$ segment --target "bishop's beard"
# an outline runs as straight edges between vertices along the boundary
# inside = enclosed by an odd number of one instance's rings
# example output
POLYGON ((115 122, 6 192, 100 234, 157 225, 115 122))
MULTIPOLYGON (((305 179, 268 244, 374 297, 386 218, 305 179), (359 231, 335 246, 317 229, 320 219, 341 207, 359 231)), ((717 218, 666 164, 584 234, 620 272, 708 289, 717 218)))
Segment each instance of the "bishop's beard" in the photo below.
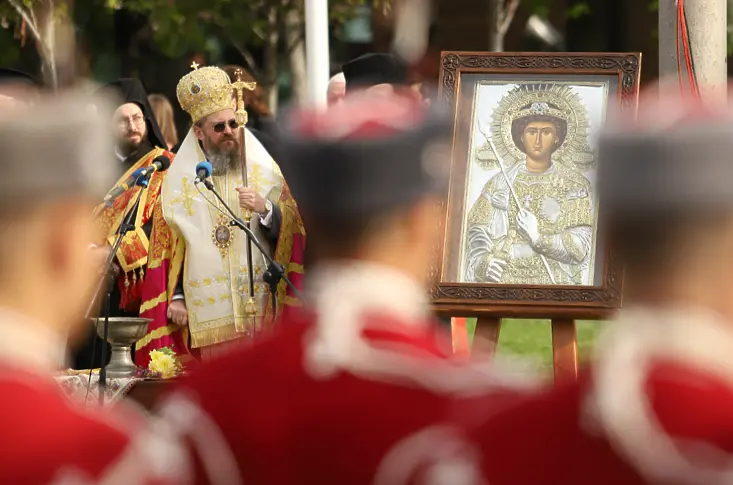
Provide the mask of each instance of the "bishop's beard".
POLYGON ((212 174, 217 176, 224 175, 231 169, 236 169, 239 164, 239 147, 236 142, 233 147, 228 149, 220 146, 216 146, 210 147, 207 154, 213 169, 212 174))

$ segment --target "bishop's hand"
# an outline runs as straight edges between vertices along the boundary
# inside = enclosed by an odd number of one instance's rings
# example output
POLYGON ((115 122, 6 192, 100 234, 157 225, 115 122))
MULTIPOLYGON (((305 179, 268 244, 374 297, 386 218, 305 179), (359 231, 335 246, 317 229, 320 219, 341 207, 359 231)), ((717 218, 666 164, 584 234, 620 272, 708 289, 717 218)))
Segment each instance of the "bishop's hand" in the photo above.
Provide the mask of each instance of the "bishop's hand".
POLYGON ((168 307, 167 314, 167 318, 179 327, 183 327, 188 325, 188 314, 186 305, 185 300, 181 299, 177 299, 172 301, 168 307))
POLYGON ((251 187, 239 187, 235 189, 239 195, 239 204, 241 209, 256 213, 262 215, 267 212, 265 199, 251 187))
POLYGON ((520 233, 530 241, 532 245, 536 244, 540 236, 537 217, 532 213, 526 210, 520 210, 517 219, 517 227, 520 233))

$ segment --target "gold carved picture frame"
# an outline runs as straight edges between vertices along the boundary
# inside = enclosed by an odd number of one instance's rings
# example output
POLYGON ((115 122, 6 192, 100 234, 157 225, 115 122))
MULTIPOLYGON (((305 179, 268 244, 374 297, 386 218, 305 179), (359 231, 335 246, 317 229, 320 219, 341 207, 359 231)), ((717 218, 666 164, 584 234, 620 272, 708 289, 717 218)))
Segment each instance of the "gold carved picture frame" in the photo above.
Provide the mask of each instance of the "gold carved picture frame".
POLYGON ((451 316, 474 316, 601 319, 621 305, 622 270, 597 221, 604 208, 595 197, 595 139, 610 109, 635 112, 638 101, 641 53, 514 53, 442 52, 439 100, 452 108, 454 118, 450 186, 441 221, 441 236, 434 246, 434 261, 430 271, 432 304, 438 313, 451 316))

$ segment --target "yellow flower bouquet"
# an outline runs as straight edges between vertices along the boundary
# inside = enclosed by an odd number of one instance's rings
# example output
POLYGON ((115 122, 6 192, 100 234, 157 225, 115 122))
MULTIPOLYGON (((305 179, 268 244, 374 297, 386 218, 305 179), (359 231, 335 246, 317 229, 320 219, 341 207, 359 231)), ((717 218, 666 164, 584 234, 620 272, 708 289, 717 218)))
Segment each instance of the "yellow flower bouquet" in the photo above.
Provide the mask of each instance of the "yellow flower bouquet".
POLYGON ((157 377, 164 379, 168 379, 176 377, 183 372, 183 367, 179 361, 173 349, 169 347, 153 350, 149 352, 150 360, 148 367, 148 371, 157 377))

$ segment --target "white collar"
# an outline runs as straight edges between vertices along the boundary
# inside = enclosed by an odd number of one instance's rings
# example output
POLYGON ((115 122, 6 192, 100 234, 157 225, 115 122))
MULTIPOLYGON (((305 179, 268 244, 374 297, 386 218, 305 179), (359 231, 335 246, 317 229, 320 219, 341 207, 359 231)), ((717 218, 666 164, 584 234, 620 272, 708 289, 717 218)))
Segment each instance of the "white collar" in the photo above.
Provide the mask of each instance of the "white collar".
POLYGON ((358 367, 366 365, 374 359, 374 350, 363 336, 364 314, 375 313, 397 318, 406 325, 422 327, 429 321, 429 305, 425 290, 413 279, 394 269, 381 265, 358 261, 343 261, 323 264, 314 268, 306 280, 306 298, 315 311, 317 318, 312 334, 310 349, 306 354, 306 367, 309 363, 314 374, 331 375, 339 369, 358 367))
POLYGON ((364 379, 403 385, 412 385, 442 393, 484 393, 488 390, 505 389, 510 386, 518 391, 536 388, 536 381, 514 373, 506 375, 483 363, 469 367, 462 362, 451 359, 436 359, 432 356, 417 356, 414 349, 406 349, 399 343, 371 343, 362 332, 367 322, 372 330, 378 322, 361 318, 366 314, 379 314, 398 319, 402 326, 402 330, 392 327, 380 329, 397 333, 406 332, 405 327, 419 331, 433 324, 427 290, 418 281, 397 270, 381 265, 357 261, 345 261, 315 267, 306 278, 306 297, 316 313, 316 323, 306 334, 304 342, 303 367, 313 379, 327 379, 345 371, 364 379))
POLYGON ((350 312, 357 313, 374 312, 385 313, 403 320, 408 324, 415 322, 425 323, 430 317, 429 303, 425 288, 405 273, 384 265, 354 260, 327 263, 316 266, 309 275, 306 281, 306 291, 316 306, 318 314, 327 315, 335 305, 347 306, 350 312))
MULTIPOLYGON (((621 310, 614 322, 610 322, 607 329, 597 343, 592 393, 589 400, 589 410, 596 419, 615 448, 630 462, 649 479, 660 482, 675 481, 679 479, 708 484, 730 483, 733 467, 724 470, 708 469, 698 463, 691 462, 682 454, 674 437, 667 435, 655 415, 645 391, 646 378, 650 365, 659 360, 681 363, 723 379, 733 386, 733 323, 721 315, 704 309, 669 305, 657 307, 636 306, 621 310)), ((728 457, 729 462, 733 462, 733 457, 728 457)))
POLYGON ((64 337, 54 332, 31 318, 9 308, 0 308, 0 360, 7 364, 44 374, 48 374, 64 368, 67 362, 66 343, 64 337))
POLYGON ((126 157, 123 155, 122 154, 116 146, 114 149, 115 155, 121 163, 125 161, 127 157, 126 157))

